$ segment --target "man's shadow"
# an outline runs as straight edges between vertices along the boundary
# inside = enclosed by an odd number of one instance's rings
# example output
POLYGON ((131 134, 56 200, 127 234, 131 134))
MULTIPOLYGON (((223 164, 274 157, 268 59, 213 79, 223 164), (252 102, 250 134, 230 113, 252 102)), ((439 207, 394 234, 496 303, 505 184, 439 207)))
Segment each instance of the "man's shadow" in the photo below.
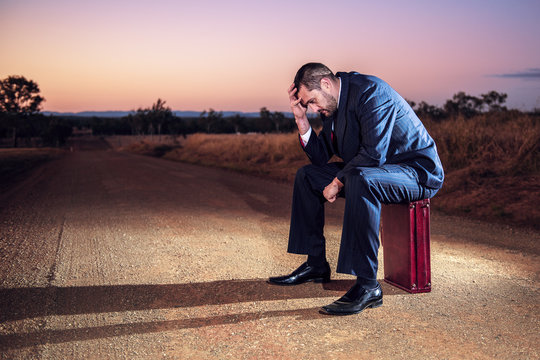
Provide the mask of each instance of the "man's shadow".
MULTIPOLYGON (((195 307, 200 306, 293 299, 304 299, 324 297, 340 297, 354 284, 354 280, 335 280, 326 284, 318 284, 308 283, 296 286, 285 287, 268 284, 263 278, 253 280, 233 280, 167 285, 125 285, 66 287, 20 288, 0 289, 0 323, 57 315, 69 315, 162 309, 195 307)), ((314 319, 324 317, 316 308, 267 311, 165 321, 143 322, 60 330, 45 330, 22 334, 0 335, 0 350, 21 348, 49 343, 60 343, 134 334, 140 334, 188 328, 196 328, 212 325, 231 324, 271 317, 292 316, 300 320, 314 319)), ((385 295, 403 294, 407 293, 380 281, 385 295)))

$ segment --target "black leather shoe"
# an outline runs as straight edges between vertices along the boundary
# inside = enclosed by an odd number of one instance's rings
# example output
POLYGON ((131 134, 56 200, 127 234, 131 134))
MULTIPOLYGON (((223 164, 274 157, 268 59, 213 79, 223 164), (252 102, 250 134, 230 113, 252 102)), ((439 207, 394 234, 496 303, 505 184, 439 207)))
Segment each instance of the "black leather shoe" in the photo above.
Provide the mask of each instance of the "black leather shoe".
POLYGON ((306 261, 298 268, 290 274, 288 275, 276 277, 270 277, 268 281, 269 283, 277 285, 296 285, 311 281, 319 283, 326 283, 330 281, 330 277, 331 271, 328 262, 325 262, 324 267, 315 267, 308 265, 306 261))
POLYGON ((382 306, 382 298, 383 296, 380 284, 378 284, 376 288, 367 290, 358 284, 355 284, 344 296, 331 304, 322 307, 322 312, 326 314, 335 315, 349 315, 358 313, 362 311, 366 308, 374 308, 382 306))

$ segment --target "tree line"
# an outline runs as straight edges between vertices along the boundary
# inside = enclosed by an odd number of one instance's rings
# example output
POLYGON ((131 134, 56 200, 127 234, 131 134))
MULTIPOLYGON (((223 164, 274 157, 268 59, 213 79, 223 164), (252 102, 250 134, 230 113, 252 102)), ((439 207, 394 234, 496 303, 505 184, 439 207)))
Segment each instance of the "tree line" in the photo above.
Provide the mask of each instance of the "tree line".
MULTIPOLYGON (((240 114, 224 117, 223 113, 210 108, 204 111, 197 117, 176 117, 163 99, 158 98, 152 106, 135 110, 128 115, 120 118, 94 117, 89 118, 60 116, 46 116, 40 113, 42 103, 46 100, 41 96, 38 84, 21 76, 10 76, 0 81, 0 138, 10 139, 11 146, 17 147, 20 139, 25 140, 39 138, 42 145, 55 146, 62 146, 75 129, 90 129, 94 135, 159 135, 163 134, 184 135, 200 132, 209 133, 275 133, 296 131, 294 119, 281 112, 272 112, 265 107, 261 108, 258 117, 247 117, 240 114)), ((491 91, 478 97, 461 92, 454 95, 452 99, 447 100, 442 107, 431 105, 423 101, 419 103, 408 101, 420 118, 428 118, 434 121, 441 121, 459 116, 469 118, 482 113, 509 111, 505 106, 507 94, 491 91)), ((310 116, 313 127, 320 127, 322 123, 318 115, 310 116)))
POLYGON ((460 116, 470 118, 479 114, 488 112, 500 112, 509 110, 505 105, 507 98, 507 94, 494 91, 490 91, 477 97, 461 92, 456 93, 452 98, 447 100, 442 107, 431 105, 423 101, 417 104, 413 101, 407 100, 411 106, 420 117, 428 117, 433 120, 443 120, 449 118, 454 118, 460 116))
POLYGON ((40 113, 42 104, 45 100, 40 94, 39 84, 22 76, 10 76, 0 81, 0 139, 8 139, 11 146, 16 147, 22 142, 24 146, 30 143, 29 139, 40 139, 40 145, 55 146, 62 146, 71 135, 78 129, 89 129, 95 135, 159 135, 163 134, 184 135, 199 132, 213 133, 284 132, 293 131, 296 127, 293 119, 280 112, 272 112, 264 107, 260 109, 260 116, 252 118, 243 116, 239 114, 224 118, 223 113, 211 109, 203 111, 200 116, 183 118, 175 116, 164 100, 159 98, 152 106, 145 108, 140 108, 123 117, 93 117, 87 118, 72 116, 46 116, 40 113))
POLYGON ((121 118, 101 118, 95 117, 79 120, 80 126, 91 128, 94 134, 99 135, 159 135, 163 134, 180 135, 185 135, 199 132, 210 133, 244 133, 255 132, 259 133, 280 132, 292 132, 296 127, 294 120, 281 112, 271 112, 265 107, 261 108, 258 117, 249 117, 238 114, 225 117, 222 113, 211 108, 202 112, 199 117, 179 117, 174 115, 170 108, 165 105, 165 101, 158 99, 151 107, 137 110, 133 113, 121 118))

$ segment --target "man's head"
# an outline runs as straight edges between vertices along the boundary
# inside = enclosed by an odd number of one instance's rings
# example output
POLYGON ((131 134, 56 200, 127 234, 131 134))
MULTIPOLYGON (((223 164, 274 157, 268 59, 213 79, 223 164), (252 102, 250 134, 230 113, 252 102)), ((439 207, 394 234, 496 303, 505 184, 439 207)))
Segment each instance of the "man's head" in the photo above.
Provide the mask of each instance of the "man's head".
POLYGON ((322 64, 318 63, 307 63, 300 68, 297 73, 294 80, 294 84, 297 90, 296 96, 301 99, 302 105, 306 107, 310 106, 313 111, 318 112, 328 117, 337 111, 337 100, 339 93, 339 80, 332 72, 329 68, 322 64))

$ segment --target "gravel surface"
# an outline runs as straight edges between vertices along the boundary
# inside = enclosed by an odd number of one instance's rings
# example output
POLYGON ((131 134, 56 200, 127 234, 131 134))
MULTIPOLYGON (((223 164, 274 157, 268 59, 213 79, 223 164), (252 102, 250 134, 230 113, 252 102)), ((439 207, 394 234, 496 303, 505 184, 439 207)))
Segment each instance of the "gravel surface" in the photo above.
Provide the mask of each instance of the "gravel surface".
MULTIPOLYGON (((335 317, 319 314, 319 308, 341 296, 352 284, 352 277, 334 273, 331 284, 305 284, 291 288, 267 285, 266 277, 290 272, 305 259, 286 253, 292 186, 230 172, 112 151, 99 141, 83 140, 73 144, 74 152, 37 168, 24 181, 12 184, 0 196, 0 359, 354 359, 358 358, 469 359, 532 359, 540 357, 540 252, 539 233, 432 214, 432 293, 411 295, 383 282, 384 306, 352 316, 335 317)), ((328 206, 326 233, 330 266, 335 270, 343 206, 343 200, 328 206)), ((381 260, 379 278, 383 278, 384 265, 381 260)))

